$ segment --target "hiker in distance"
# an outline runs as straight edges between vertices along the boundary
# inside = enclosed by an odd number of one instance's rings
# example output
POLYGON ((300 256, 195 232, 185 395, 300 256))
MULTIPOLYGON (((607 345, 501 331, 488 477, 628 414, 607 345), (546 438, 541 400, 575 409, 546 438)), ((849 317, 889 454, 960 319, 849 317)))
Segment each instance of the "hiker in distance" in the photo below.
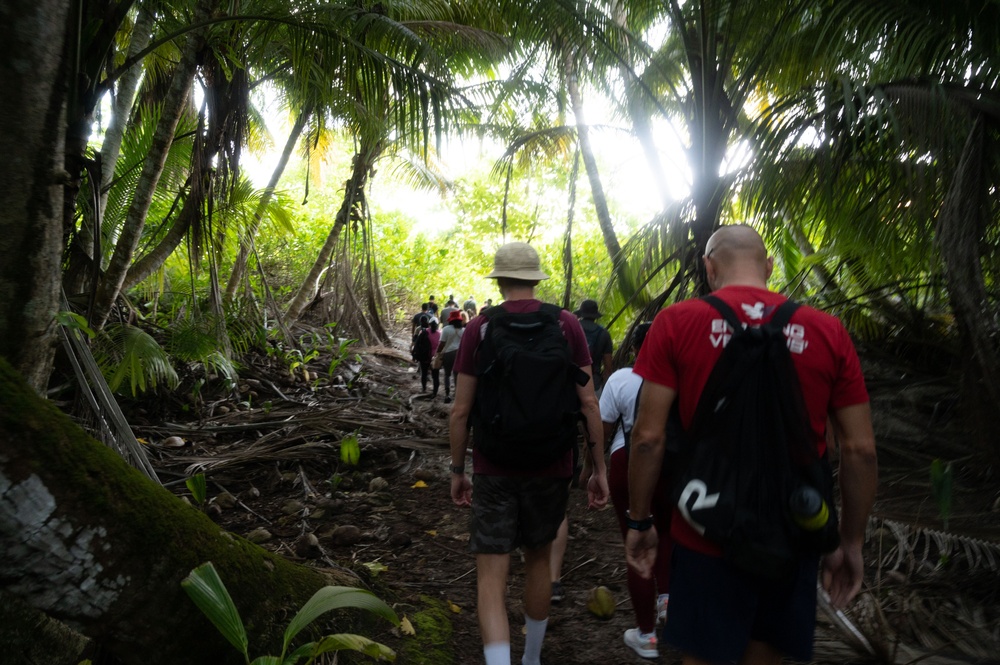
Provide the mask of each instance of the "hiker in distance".
POLYGON ((549 276, 541 271, 537 252, 524 242, 506 243, 496 252, 493 271, 487 277, 495 279, 504 301, 469 322, 454 367, 459 375, 450 419, 451 497, 458 506, 471 505, 470 550, 476 555, 478 615, 486 665, 511 665, 511 652, 506 597, 511 552, 520 547, 525 558, 525 644, 522 665, 539 665, 550 608, 550 548, 566 512, 580 415, 585 419, 592 474, 585 480, 590 508, 604 508, 609 495, 599 410, 590 373, 591 361, 582 327, 571 313, 535 299, 535 285, 549 276), (471 423, 473 447, 472 482, 464 471, 471 423))
MULTIPOLYGON (((664 428, 675 399, 691 453, 688 470, 712 441, 698 437, 704 410, 725 409, 710 378, 720 358, 733 359, 723 348, 744 349, 759 339, 771 339, 769 363, 759 363, 756 379, 771 371, 772 359, 791 360, 784 373, 787 392, 779 402, 800 404, 803 435, 796 439, 817 462, 826 452, 825 432, 829 416, 839 448, 839 483, 843 503, 838 536, 833 502, 819 501, 815 513, 796 530, 792 500, 763 514, 789 544, 790 565, 755 574, 730 532, 727 539, 707 540, 706 515, 727 503, 698 479, 678 482, 670 533, 674 541, 669 614, 662 638, 681 652, 685 665, 725 662, 777 665, 783 656, 800 661, 811 661, 816 611, 816 584, 821 552, 836 547, 822 558, 822 583, 835 606, 844 607, 860 590, 863 574, 862 547, 866 522, 875 497, 877 481, 876 449, 867 393, 855 348, 839 319, 814 309, 785 305, 786 297, 765 288, 774 266, 757 231, 746 225, 722 227, 709 239, 703 259, 710 287, 722 306, 705 299, 690 299, 662 310, 655 319, 633 370, 644 380, 631 441, 629 472, 629 530, 626 541, 627 560, 642 574, 648 576, 655 560, 658 534, 649 518, 653 493, 672 434, 664 428), (812 550, 809 533, 820 533, 832 528, 833 544, 812 550), (700 404, 704 392, 713 394, 707 407, 700 404)), ((757 461, 752 455, 764 448, 755 432, 783 416, 757 414, 740 420, 739 432, 729 432, 730 446, 716 468, 757 461)), ((789 462, 788 447, 777 453, 759 465, 765 480, 777 486, 800 469, 789 462)), ((744 386, 729 389, 726 399, 748 405, 776 400, 744 386)), ((724 430, 733 419, 714 417, 716 430, 724 430)))
POLYGON ((612 370, 613 344, 611 336, 607 329, 596 322, 597 319, 602 317, 597 302, 591 299, 582 300, 580 307, 574 313, 581 321, 581 325, 585 334, 592 359, 592 372, 594 379, 595 390, 600 398, 600 392, 604 384, 604 379, 609 376, 612 370))

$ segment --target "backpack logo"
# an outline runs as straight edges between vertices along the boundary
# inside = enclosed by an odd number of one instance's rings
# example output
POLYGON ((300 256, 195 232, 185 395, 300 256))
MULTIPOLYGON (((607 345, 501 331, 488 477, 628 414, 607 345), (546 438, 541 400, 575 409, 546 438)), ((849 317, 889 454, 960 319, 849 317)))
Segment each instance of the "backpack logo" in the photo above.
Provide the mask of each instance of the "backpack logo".
POLYGON ((716 506, 720 497, 720 493, 709 494, 707 486, 702 480, 692 479, 687 484, 682 491, 678 503, 678 507, 685 520, 701 535, 705 534, 706 527, 697 522, 691 515, 692 510, 712 509, 716 506), (690 501, 693 496, 695 501, 690 501))

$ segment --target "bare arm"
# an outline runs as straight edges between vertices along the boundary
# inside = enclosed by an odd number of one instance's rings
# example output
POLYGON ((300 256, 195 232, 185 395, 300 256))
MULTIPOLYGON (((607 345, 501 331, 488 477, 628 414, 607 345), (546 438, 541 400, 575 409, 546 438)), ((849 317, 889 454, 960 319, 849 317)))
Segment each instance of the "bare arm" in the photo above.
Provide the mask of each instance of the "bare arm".
MULTIPOLYGON (((665 446, 665 432, 667 418, 677 392, 667 386, 644 380, 636 420, 631 433, 631 443, 629 459, 629 514, 632 519, 641 520, 652 514, 651 501, 660 474, 665 446)), ((655 527, 644 531, 630 529, 626 537, 626 557, 629 564, 643 577, 650 578, 656 557, 658 537, 655 527)))
POLYGON ((585 419, 586 438, 585 460, 589 460, 593 470, 587 485, 588 495, 588 505, 592 508, 601 508, 606 505, 609 497, 609 491, 607 481, 607 468, 604 456, 603 424, 600 417, 600 410, 594 389, 591 366, 580 368, 592 379, 582 386, 577 384, 576 389, 581 405, 581 412, 585 419))
POLYGON ((609 377, 612 372, 613 357, 611 353, 605 353, 602 357, 601 373, 605 380, 609 377))
POLYGON ((831 597, 831 602, 838 607, 846 606, 860 590, 863 579, 862 547, 867 520, 874 502, 877 486, 877 455, 869 404, 865 403, 842 408, 835 411, 832 419, 840 446, 839 483, 842 501, 840 528, 841 546, 824 559, 823 584, 831 597))
MULTIPOLYGON (((477 376, 460 373, 461 380, 456 380, 455 399, 449 419, 449 439, 451 455, 451 465, 455 467, 464 466, 469 440, 469 419, 474 401, 477 383, 477 376)), ((467 474, 451 473, 451 495, 454 502, 458 505, 471 505, 472 486, 467 474)))

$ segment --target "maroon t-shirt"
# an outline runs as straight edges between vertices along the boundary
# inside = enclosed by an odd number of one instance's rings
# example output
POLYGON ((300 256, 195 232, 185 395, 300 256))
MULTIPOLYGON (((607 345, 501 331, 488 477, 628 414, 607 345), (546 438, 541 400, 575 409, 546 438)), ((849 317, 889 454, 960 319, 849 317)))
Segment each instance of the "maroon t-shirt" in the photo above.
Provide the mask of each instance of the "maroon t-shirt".
MULTIPOLYGON (((557 461, 542 469, 528 471, 511 469, 493 464, 473 447, 473 472, 478 474, 508 476, 571 477, 573 473, 573 455, 571 451, 557 461)), ((484 338, 488 321, 487 317, 480 315, 471 320, 466 326, 454 365, 454 371, 458 374, 476 376, 476 360, 479 346, 484 338)), ((569 311, 563 309, 560 313, 560 324, 562 331, 568 342, 574 363, 582 369, 591 366, 591 359, 585 335, 578 319, 569 311)), ((542 303, 537 298, 502 302, 503 309, 511 313, 524 313, 537 311, 542 303)))

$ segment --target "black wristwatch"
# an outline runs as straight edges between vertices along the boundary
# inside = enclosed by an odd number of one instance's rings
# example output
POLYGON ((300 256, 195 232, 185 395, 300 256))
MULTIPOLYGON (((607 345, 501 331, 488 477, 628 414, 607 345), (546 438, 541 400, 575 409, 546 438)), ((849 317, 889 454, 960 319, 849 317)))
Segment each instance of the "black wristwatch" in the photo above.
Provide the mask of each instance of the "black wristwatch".
POLYGON ((626 526, 630 529, 641 531, 645 531, 649 529, 653 526, 653 517, 652 515, 640 520, 633 519, 628 511, 626 511, 626 526))
POLYGON ((461 475, 465 474, 465 465, 453 465, 449 467, 452 474, 461 475))

